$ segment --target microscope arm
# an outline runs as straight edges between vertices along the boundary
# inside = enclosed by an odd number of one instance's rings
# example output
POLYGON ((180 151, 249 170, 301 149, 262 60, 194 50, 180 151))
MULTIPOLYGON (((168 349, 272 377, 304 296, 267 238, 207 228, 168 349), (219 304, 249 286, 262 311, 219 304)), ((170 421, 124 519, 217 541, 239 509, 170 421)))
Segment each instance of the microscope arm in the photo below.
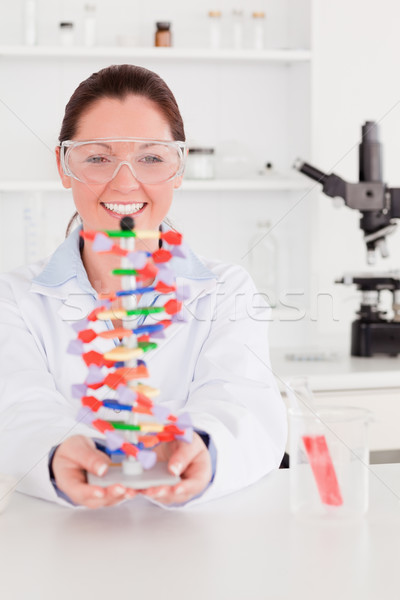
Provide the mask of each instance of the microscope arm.
POLYGON ((361 215, 360 226, 364 234, 364 239, 367 249, 367 255, 368 263, 373 264, 375 259, 375 252, 378 248, 383 257, 387 256, 386 236, 392 233, 396 228, 396 220, 400 219, 400 188, 389 188, 383 181, 381 159, 381 145, 378 138, 378 125, 372 121, 367 121, 362 127, 361 141, 359 147, 359 182, 349 183, 334 174, 327 174, 305 162, 298 160, 294 166, 298 170, 305 175, 322 184, 324 194, 331 197, 340 197, 348 207, 359 211, 361 215))
POLYGON ((392 220, 400 217, 400 198, 398 189, 387 189, 384 183, 378 181, 368 182, 349 183, 334 174, 326 174, 308 163, 298 160, 294 166, 301 173, 322 184, 324 194, 333 198, 338 197, 342 198, 348 207, 361 212, 360 226, 363 231, 367 252, 367 261, 370 265, 375 263, 375 253, 378 249, 383 257, 388 257, 388 251, 386 241, 386 236, 394 232, 397 224, 392 220))
POLYGON ((385 209, 385 184, 378 182, 369 182, 349 183, 333 173, 329 174, 324 173, 308 163, 297 160, 294 166, 300 172, 312 179, 322 184, 324 194, 332 198, 339 197, 343 199, 346 205, 350 208, 362 211, 375 211, 385 209))
POLYGON ((332 198, 339 197, 346 201, 346 182, 338 176, 334 174, 326 174, 308 163, 304 162, 299 158, 294 164, 294 168, 315 181, 322 184, 323 188, 323 193, 332 198))

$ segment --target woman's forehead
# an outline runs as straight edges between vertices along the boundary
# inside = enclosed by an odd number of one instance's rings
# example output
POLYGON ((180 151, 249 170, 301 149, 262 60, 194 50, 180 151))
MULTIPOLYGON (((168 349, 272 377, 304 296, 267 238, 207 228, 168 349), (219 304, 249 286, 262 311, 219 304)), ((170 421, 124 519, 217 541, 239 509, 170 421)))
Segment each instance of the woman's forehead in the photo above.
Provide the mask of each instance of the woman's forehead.
POLYGON ((79 120, 75 139, 92 139, 118 137, 132 137, 150 139, 172 139, 170 125, 156 103, 144 97, 131 94, 122 99, 112 98, 101 98, 92 104, 88 108, 82 115, 79 120))

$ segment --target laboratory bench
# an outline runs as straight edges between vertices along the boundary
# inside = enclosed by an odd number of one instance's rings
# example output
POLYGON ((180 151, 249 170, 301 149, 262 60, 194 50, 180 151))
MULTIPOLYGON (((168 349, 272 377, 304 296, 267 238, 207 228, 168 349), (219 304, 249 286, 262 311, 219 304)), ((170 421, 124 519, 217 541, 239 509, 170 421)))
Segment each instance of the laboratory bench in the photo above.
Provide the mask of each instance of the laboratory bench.
POLYGON ((372 415, 368 436, 371 453, 371 462, 385 462, 400 461, 400 357, 392 357, 381 355, 369 358, 351 356, 348 343, 332 342, 321 348, 281 349, 271 349, 271 366, 282 393, 284 400, 288 404, 284 388, 284 383, 299 377, 306 377, 314 394, 316 402, 321 405, 348 406, 362 407, 371 411, 372 415))
POLYGON ((92 511, 86 509, 68 508, 16 493, 4 513, 0 514, 0 597, 9 600, 50 600, 130 598, 143 598, 147 600, 335 600, 393 600, 399 598, 400 580, 398 565, 400 553, 400 464, 370 466, 370 507, 367 514, 351 520, 302 519, 291 514, 289 508, 289 470, 274 471, 255 484, 239 492, 195 507, 172 510, 162 509, 139 497, 114 507, 92 511))

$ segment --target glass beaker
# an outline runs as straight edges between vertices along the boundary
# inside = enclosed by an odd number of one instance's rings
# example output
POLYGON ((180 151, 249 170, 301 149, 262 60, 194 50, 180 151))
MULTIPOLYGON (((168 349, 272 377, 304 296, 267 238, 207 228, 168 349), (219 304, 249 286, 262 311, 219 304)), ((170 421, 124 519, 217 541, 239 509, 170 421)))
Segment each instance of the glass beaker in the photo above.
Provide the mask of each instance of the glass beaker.
POLYGON ((367 441, 367 426, 372 414, 365 409, 354 407, 338 407, 332 406, 320 407, 300 406, 289 408, 290 443, 289 447, 290 461, 290 503, 292 512, 299 515, 341 518, 359 516, 365 514, 368 508, 369 476, 369 453, 367 441))
POLYGON ((278 302, 278 246, 277 241, 272 232, 273 228, 271 221, 265 221, 259 220, 256 225, 256 231, 249 241, 248 264, 249 271, 254 280, 258 291, 265 296, 269 305, 275 307, 278 302))

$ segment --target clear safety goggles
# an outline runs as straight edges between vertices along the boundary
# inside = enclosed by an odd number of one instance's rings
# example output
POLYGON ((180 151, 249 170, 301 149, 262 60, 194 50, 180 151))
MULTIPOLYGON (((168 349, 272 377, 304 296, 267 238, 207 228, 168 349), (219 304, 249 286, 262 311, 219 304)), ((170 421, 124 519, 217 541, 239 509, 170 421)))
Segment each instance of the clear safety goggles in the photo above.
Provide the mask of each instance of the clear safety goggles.
POLYGON ((122 166, 126 165, 138 181, 145 184, 157 184, 169 181, 183 174, 185 159, 185 143, 180 141, 159 141, 150 139, 130 138, 100 138, 95 140, 81 141, 66 140, 60 144, 60 158, 62 167, 65 174, 87 184, 103 184, 112 180, 117 174, 122 166))

